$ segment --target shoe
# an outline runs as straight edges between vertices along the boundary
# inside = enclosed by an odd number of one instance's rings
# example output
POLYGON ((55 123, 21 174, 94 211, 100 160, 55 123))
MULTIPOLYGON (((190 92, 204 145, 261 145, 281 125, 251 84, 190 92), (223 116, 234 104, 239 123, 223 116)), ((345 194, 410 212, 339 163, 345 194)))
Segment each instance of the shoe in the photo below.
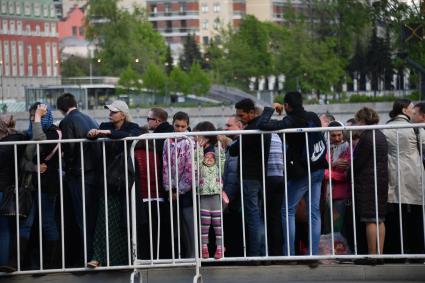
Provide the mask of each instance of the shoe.
POLYGON ((309 260, 308 265, 309 267, 313 269, 318 267, 319 265, 319 260, 309 260))
POLYGON ((204 259, 208 259, 209 257, 209 253, 208 246, 205 244, 203 244, 202 247, 202 258, 204 259))
POLYGON ((223 257, 223 253, 222 248, 221 246, 217 246, 214 257, 216 259, 221 259, 223 257))
POLYGON ((91 260, 91 261, 87 263, 87 267, 90 268, 94 269, 100 266, 100 262, 96 260, 91 260))
POLYGON ((12 266, 0 266, 0 272, 9 273, 11 273, 16 271, 16 268, 12 266))
POLYGON ((375 266, 377 264, 377 260, 373 258, 360 258, 362 259, 358 259, 354 260, 354 264, 359 265, 370 265, 375 266))

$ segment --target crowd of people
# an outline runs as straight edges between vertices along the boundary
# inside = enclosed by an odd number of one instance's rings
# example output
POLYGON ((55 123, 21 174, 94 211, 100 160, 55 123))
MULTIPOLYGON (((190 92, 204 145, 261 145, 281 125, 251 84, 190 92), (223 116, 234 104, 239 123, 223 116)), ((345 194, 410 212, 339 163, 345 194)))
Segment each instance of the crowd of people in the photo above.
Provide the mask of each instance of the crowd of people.
MULTIPOLYGON (((147 114, 147 125, 142 127, 132 121, 128 105, 119 99, 104 108, 109 111, 109 122, 98 124, 94 119, 79 111, 73 94, 64 94, 58 98, 56 108, 65 116, 57 127, 54 123, 50 106, 37 102, 29 110, 29 128, 24 132, 17 132, 12 115, 0 115, 0 270, 14 272, 19 265, 21 269, 62 268, 60 257, 63 243, 65 250, 65 267, 85 266, 93 268, 106 265, 125 266, 131 262, 130 245, 131 222, 129 190, 136 184, 137 257, 143 259, 193 258, 197 252, 204 258, 255 256, 322 255, 331 253, 325 240, 329 238, 340 241, 340 246, 329 243, 335 254, 377 254, 424 253, 423 206, 423 189, 421 179, 424 170, 421 149, 425 148, 425 134, 422 128, 396 128, 410 123, 425 123, 425 103, 414 104, 405 98, 394 101, 388 124, 395 128, 343 131, 344 122, 336 121, 331 112, 320 115, 304 110, 300 92, 287 92, 283 104, 276 103, 261 110, 251 99, 244 99, 235 104, 235 114, 227 119, 224 130, 265 130, 262 134, 211 135, 217 128, 209 121, 200 122, 192 128, 199 135, 188 137, 142 139, 136 144, 133 164, 130 158, 131 141, 122 141, 123 138, 140 136, 147 133, 182 133, 191 131, 189 114, 182 112, 174 113, 170 125, 167 112, 161 108, 151 108, 147 114), (80 139, 86 138, 92 141, 17 145, 1 145, 6 142, 80 139), (340 127, 334 130, 279 134, 274 132, 282 129, 340 127), (200 222, 200 243, 195 243, 195 219, 200 222), (16 180, 19 175, 19 211, 12 204, 16 201, 16 180), (282 119, 274 120, 272 115, 283 111, 287 114, 282 119), (17 213, 19 217, 19 229, 15 229, 17 213), (109 138, 97 143, 97 138, 109 138), (38 261, 42 252, 43 262, 38 261)), ((345 125, 378 125, 380 118, 375 110, 363 106, 345 125)), ((365 259, 361 263, 376 264, 381 260, 365 259)))

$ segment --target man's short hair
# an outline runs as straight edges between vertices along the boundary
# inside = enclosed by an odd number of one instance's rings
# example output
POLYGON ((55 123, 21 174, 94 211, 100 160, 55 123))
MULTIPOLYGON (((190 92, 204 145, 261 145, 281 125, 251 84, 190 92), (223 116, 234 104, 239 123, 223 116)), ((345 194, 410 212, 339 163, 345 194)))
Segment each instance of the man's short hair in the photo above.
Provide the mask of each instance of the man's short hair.
POLYGON ((168 113, 163 109, 161 108, 155 107, 150 109, 150 111, 153 113, 154 117, 162 122, 163 122, 167 121, 168 117, 168 113))
POLYGON ((285 95, 284 99, 284 103, 288 104, 292 109, 302 108, 302 96, 300 92, 294 91, 296 92, 289 92, 285 95))
POLYGON ((73 95, 69 93, 65 93, 57 98, 57 108, 63 112, 66 113, 70 108, 77 107, 77 102, 75 99, 74 95, 73 95))
POLYGON ((331 122, 336 121, 335 117, 331 114, 328 112, 322 114, 319 116, 324 116, 331 122))
POLYGON ((189 115, 187 113, 180 111, 176 113, 175 113, 173 117, 173 123, 177 120, 182 120, 186 121, 189 126, 189 115))
POLYGON ((414 108, 418 108, 420 113, 420 114, 424 115, 425 113, 425 102, 421 102, 417 103, 414 107, 414 108))
POLYGON ((255 112, 255 104, 253 100, 248 98, 241 100, 235 104, 235 108, 247 113, 251 111, 251 110, 255 112))

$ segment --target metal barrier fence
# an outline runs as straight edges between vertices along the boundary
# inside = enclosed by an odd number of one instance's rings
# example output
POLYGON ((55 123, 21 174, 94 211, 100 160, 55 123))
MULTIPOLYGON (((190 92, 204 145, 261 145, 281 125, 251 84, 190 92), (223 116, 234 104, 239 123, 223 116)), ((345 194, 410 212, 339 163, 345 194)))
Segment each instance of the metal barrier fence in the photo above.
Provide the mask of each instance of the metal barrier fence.
MULTIPOLYGON (((81 165, 81 175, 74 176, 79 184, 70 185, 70 176, 64 174, 63 158, 58 158, 58 175, 59 183, 57 215, 60 239, 60 265, 46 267, 43 251, 46 243, 43 214, 41 172, 37 170, 33 197, 38 219, 38 231, 33 235, 38 242, 28 255, 30 263, 23 267, 20 230, 26 219, 15 212, 15 216, 0 216, 4 221, 13 222, 9 232, 17 242, 9 245, 11 255, 16 246, 16 261, 10 263, 17 268, 12 274, 28 274, 79 271, 87 271, 92 256, 91 245, 96 246, 101 239, 92 239, 97 233, 93 226, 88 227, 88 217, 95 203, 87 202, 90 186, 98 187, 94 199, 91 195, 88 201, 98 202, 102 198, 104 203, 97 211, 98 225, 104 224, 104 252, 102 260, 106 263, 95 270, 134 269, 131 281, 135 280, 138 270, 159 267, 195 266, 194 282, 202 280, 200 270, 202 262, 210 262, 314 260, 351 260, 368 258, 377 259, 425 259, 424 249, 412 252, 405 248, 403 214, 405 205, 410 205, 409 201, 403 201, 401 175, 416 167, 419 174, 419 188, 415 188, 419 195, 414 204, 420 209, 421 231, 417 230, 423 246, 425 239, 425 225, 424 168, 422 162, 404 168, 400 162, 406 152, 399 147, 408 145, 416 147, 419 160, 423 162, 424 124, 410 125, 398 125, 289 129, 273 132, 279 136, 283 146, 283 173, 281 235, 283 248, 277 253, 270 250, 270 231, 277 228, 267 224, 271 217, 268 209, 267 168, 265 146, 270 132, 254 131, 225 131, 159 134, 148 134, 117 141, 102 139, 91 141, 83 139, 10 142, 1 142, 0 147, 9 146, 13 147, 15 179, 16 211, 20 211, 20 166, 18 158, 20 147, 30 144, 36 144, 36 162, 40 165, 40 147, 46 144, 58 144, 58 156, 63 157, 63 146, 73 143, 79 146, 81 165), (350 187, 351 216, 347 217, 351 222, 352 252, 341 254, 335 247, 332 167, 330 162, 326 169, 329 177, 330 247, 326 254, 313 251, 318 239, 312 223, 316 215, 312 215, 312 201, 308 201, 308 220, 307 239, 308 253, 295 256, 291 246, 290 225, 288 199, 295 190, 288 191, 294 184, 294 180, 288 177, 286 144, 288 136, 296 134, 304 136, 306 152, 306 169, 309 173, 304 177, 307 185, 306 196, 311 200, 316 177, 311 169, 309 139, 314 132, 325 132, 327 156, 332 156, 330 132, 345 131, 349 158, 347 183, 350 187), (201 196, 197 193, 200 183, 202 147, 195 139, 200 136, 210 137, 219 135, 235 136, 240 143, 232 145, 236 151, 240 202, 238 235, 224 225, 223 220, 228 212, 223 213, 223 194, 219 194, 220 216, 215 216, 219 223, 216 227, 221 233, 223 255, 220 259, 207 258, 202 251, 202 234, 208 233, 202 226, 200 206, 201 196), (377 131, 395 131, 396 141, 390 145, 389 153, 396 162, 396 171, 388 174, 396 174, 397 200, 392 207, 397 208, 400 248, 400 253, 382 253, 380 247, 383 242, 379 217, 378 180, 377 131), (373 184, 369 187, 374 190, 374 216, 366 220, 358 218, 354 163, 356 153, 353 147, 353 135, 359 131, 372 132, 372 151, 369 158, 373 160, 373 184), (132 163, 124 162, 125 190, 120 192, 119 200, 124 210, 110 219, 111 208, 116 200, 108 185, 107 162, 107 148, 110 143, 123 143, 124 160, 131 158, 132 163), (75 239, 67 239, 68 223, 64 214, 67 206, 72 206, 71 201, 65 197, 74 188, 80 188, 82 214, 79 232, 82 243, 72 246, 75 239), (359 222, 376 224, 376 255, 359 252, 358 237, 359 222), (84 146, 90 143, 100 145, 99 176, 94 183, 88 184, 85 168, 85 156, 89 153, 84 146), (249 189, 244 166, 244 153, 261 154, 258 163, 262 176, 256 180, 260 186, 254 193, 249 189), (115 264, 117 248, 109 246, 114 239, 117 225, 125 231, 125 245, 118 252, 124 252, 127 261, 115 264), (228 256, 232 247, 224 245, 227 236, 231 237, 238 236, 242 243, 241 254, 228 256), (260 148, 243 149, 244 140, 260 135, 260 148), (166 176, 170 189, 162 191, 161 176, 166 176), (68 259, 67 252, 80 253, 77 260, 68 259), (176 148, 179 142, 187 144, 190 151, 176 148), (157 147, 160 140, 164 141, 163 154, 157 147), (189 177, 182 182, 182 172, 189 177), (253 252, 253 248, 258 248, 259 252, 253 252), (417 134, 412 128, 420 129, 417 134), (187 191, 181 189, 183 183, 187 191), (253 223, 254 217, 259 223, 253 223), (111 232, 110 225, 115 225, 111 232)), ((219 139, 215 154, 220 157, 226 150, 219 139)), ((220 185, 223 178, 223 165, 219 159, 217 172, 220 185)))

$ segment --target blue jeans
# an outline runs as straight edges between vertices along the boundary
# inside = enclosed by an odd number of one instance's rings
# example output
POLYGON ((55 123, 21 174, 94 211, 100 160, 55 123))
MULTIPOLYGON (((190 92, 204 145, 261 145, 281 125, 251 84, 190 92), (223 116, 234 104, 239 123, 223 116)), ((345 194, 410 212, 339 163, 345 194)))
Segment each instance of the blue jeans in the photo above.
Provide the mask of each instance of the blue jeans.
POLYGON ((257 180, 243 180, 243 196, 245 216, 245 220, 248 239, 247 246, 248 244, 248 249, 247 256, 260 256, 265 254, 264 247, 264 225, 263 221, 261 217, 260 204, 260 195, 262 191, 262 187, 261 183, 257 180))
MULTIPOLYGON (((306 177, 294 180, 288 180, 288 186, 287 190, 288 198, 288 215, 289 239, 290 255, 295 255, 295 249, 294 245, 295 239, 295 218, 296 206, 304 196, 306 203, 306 208, 309 209, 309 179, 307 175, 306 177)), ((311 215, 312 251, 312 255, 317 255, 320 238, 321 222, 320 205, 321 185, 324 174, 324 170, 316 170, 311 175, 311 213, 309 210, 309 215, 311 215)), ((288 234, 286 230, 286 208, 285 193, 283 197, 282 210, 283 246, 284 255, 288 255, 287 242, 288 234)))
MULTIPOLYGON (((10 250, 11 230, 11 226, 10 219, 14 219, 16 218, 5 216, 0 216, 0 265, 7 265, 8 263, 10 250)), ((4 196, 4 193, 0 191, 0 204, 4 196)))
MULTIPOLYGON (((55 211, 56 195, 49 194, 41 191, 42 222, 42 226, 44 234, 43 237, 50 241, 55 241, 59 239, 59 236, 57 224, 55 220, 55 211)), ((35 217, 39 215, 38 204, 38 194, 36 191, 33 195, 33 204, 30 212, 28 216, 20 227, 20 235, 22 238, 29 239, 34 220, 35 217)))

